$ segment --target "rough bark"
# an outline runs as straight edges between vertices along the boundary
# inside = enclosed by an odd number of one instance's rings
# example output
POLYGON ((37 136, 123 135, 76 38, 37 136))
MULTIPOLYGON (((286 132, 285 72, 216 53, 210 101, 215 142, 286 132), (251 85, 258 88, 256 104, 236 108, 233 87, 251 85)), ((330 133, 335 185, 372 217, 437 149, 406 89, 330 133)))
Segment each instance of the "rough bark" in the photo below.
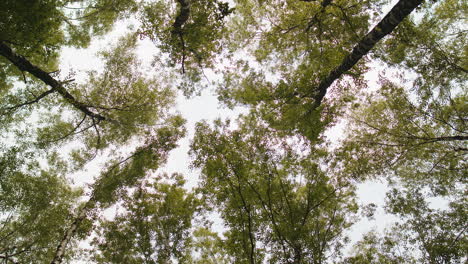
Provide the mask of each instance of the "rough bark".
POLYGON ((53 92, 57 92, 59 94, 78 110, 98 121, 107 119, 103 116, 90 110, 89 107, 79 101, 63 87, 62 83, 54 78, 47 72, 38 67, 22 56, 17 54, 7 45, 2 41, 0 41, 0 55, 6 58, 13 64, 21 71, 25 71, 31 74, 42 81, 48 85, 52 88, 49 93, 45 94, 47 95, 53 92))
POLYGON ((353 49, 351 53, 344 58, 340 65, 331 71, 326 78, 322 79, 317 87, 312 92, 317 94, 312 97, 315 101, 313 105, 313 109, 317 108, 321 103, 329 88, 334 81, 341 77, 342 74, 349 70, 364 56, 384 37, 393 31, 399 23, 424 1, 422 0, 400 0, 382 20, 367 34, 363 37, 353 49))

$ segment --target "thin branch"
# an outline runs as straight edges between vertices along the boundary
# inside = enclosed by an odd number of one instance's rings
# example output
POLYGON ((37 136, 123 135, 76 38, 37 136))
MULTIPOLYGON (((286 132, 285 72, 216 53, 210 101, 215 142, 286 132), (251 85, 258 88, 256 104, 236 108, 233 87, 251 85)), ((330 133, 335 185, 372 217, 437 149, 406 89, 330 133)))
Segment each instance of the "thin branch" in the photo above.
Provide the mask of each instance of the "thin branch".
POLYGON ((87 116, 85 114, 83 118, 75 127, 74 125, 74 127, 70 132, 56 139, 45 141, 41 141, 41 143, 48 143, 57 142, 66 138, 73 135, 78 134, 85 131, 93 126, 89 126, 77 132, 76 132, 77 130, 82 124, 85 120, 87 116))
POLYGON ((179 38, 181 42, 182 48, 182 73, 185 73, 185 66, 186 54, 185 49, 186 51, 185 42, 183 36, 184 33, 182 28, 184 24, 188 21, 190 14, 190 0, 177 0, 180 6, 179 12, 172 26, 173 28, 174 29, 170 32, 174 35, 177 35, 179 38))
POLYGON ((56 92, 56 90, 55 89, 51 89, 44 92, 38 96, 33 100, 29 101, 19 104, 1 109, 3 111, 13 111, 24 106, 33 104, 38 102, 43 98, 52 93, 56 92))
MULTIPOLYGON (((73 221, 67 229, 57 248, 52 261, 51 260, 51 264, 61 264, 64 256, 67 245, 75 234, 78 228, 81 224, 86 218, 90 211, 95 207, 98 200, 98 191, 104 189, 106 185, 103 185, 98 182, 94 186, 90 197, 83 207, 79 210, 77 215, 73 221)), ((123 164, 139 155, 153 146, 150 144, 144 148, 140 149, 136 151, 126 158, 118 162, 109 168, 106 173, 103 174, 101 178, 102 179, 109 177, 115 169, 123 164)))

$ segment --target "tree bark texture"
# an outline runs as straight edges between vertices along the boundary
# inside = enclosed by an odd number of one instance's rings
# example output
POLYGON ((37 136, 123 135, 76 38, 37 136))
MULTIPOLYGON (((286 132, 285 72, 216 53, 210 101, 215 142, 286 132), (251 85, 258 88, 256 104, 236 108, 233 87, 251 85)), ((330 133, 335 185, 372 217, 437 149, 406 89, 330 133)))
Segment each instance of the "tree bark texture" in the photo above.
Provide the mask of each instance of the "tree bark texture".
POLYGON ((344 58, 340 65, 331 71, 326 78, 322 79, 316 89, 311 92, 317 93, 313 98, 315 101, 312 107, 313 110, 319 107, 328 89, 334 81, 341 77, 342 74, 349 70, 364 56, 384 37, 392 32, 396 27, 406 17, 417 7, 424 1, 422 0, 400 0, 382 20, 367 34, 363 37, 353 49, 351 53, 344 58))

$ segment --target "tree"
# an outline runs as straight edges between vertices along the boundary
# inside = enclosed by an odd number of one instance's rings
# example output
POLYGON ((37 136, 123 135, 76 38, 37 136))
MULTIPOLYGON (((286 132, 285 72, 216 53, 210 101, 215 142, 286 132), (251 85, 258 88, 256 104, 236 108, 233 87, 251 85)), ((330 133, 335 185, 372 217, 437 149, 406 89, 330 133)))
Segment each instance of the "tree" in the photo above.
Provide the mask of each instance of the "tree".
POLYGON ((134 186, 138 181, 156 170, 161 164, 165 162, 169 151, 176 147, 177 140, 184 135, 185 131, 182 127, 185 121, 176 117, 166 126, 155 131, 155 135, 149 138, 149 142, 145 145, 136 149, 129 157, 115 161, 110 161, 107 167, 93 185, 92 191, 88 200, 80 209, 66 230, 64 236, 59 242, 51 264, 61 263, 67 246, 83 222, 88 219, 92 219, 94 211, 98 209, 105 209, 119 200, 124 189, 134 186))
POLYGON ((310 154, 302 156, 294 146, 299 140, 290 138, 290 144, 276 132, 270 129, 260 122, 256 116, 251 115, 240 120, 239 129, 229 130, 229 123, 216 122, 213 130, 205 123, 199 123, 192 147, 192 154, 195 159, 193 165, 202 169, 201 191, 208 200, 208 204, 220 213, 228 229, 225 242, 228 252, 233 255, 237 263, 261 263, 265 261, 288 263, 323 263, 335 249, 339 249, 341 245, 342 231, 350 225, 350 216, 355 210, 352 188, 334 179, 329 178, 319 167, 316 162, 323 154, 320 149, 312 149, 310 154))
POLYGON ((72 213, 77 199, 82 194, 79 190, 71 188, 63 176, 62 166, 58 160, 54 167, 48 170, 41 168, 38 162, 30 163, 26 166, 21 166, 25 160, 34 157, 34 153, 17 148, 10 148, 6 150, 2 145, 2 154, 0 158, 0 208, 1 212, 0 227, 0 263, 19 263, 48 262, 52 258, 55 247, 51 242, 60 239, 72 213))
POLYGON ((385 17, 365 36, 356 44, 351 53, 344 58, 340 65, 333 69, 325 78, 321 80, 316 90, 318 91, 314 97, 315 102, 314 103, 313 108, 318 107, 325 96, 328 89, 332 83, 347 71, 349 70, 364 56, 375 46, 378 41, 393 31, 396 26, 417 7, 422 3, 422 0, 418 0, 416 1, 399 1, 385 17))
MULTIPOLYGON (((116 1, 102 0, 55 0, 43 1, 35 0, 31 1, 27 0, 5 0, 0 5, 0 44, 12 46, 16 53, 26 57, 34 65, 48 69, 52 72, 57 70, 57 61, 60 48, 65 45, 84 47, 88 46, 93 36, 105 34, 110 30, 116 20, 136 11, 134 0, 120 0, 116 1)), ((0 63, 0 85, 2 93, 12 88, 12 82, 23 78, 26 82, 26 77, 12 65, 1 58, 0 63)))
POLYGON ((228 3, 216 0, 199 0, 195 1, 185 0, 176 0, 177 8, 174 8, 174 3, 170 1, 154 1, 144 4, 139 18, 142 24, 138 32, 141 37, 146 37, 152 40, 161 50, 169 55, 168 66, 175 66, 179 63, 184 81, 179 85, 186 95, 190 95, 201 90, 199 87, 201 76, 205 68, 213 67, 215 56, 221 52, 224 44, 225 30, 225 18, 233 12, 228 3))
POLYGON ((389 228, 382 238, 376 233, 366 234, 363 240, 358 243, 352 256, 346 258, 343 263, 463 263, 466 259, 467 240, 465 235, 466 231, 466 203, 463 199, 464 194, 457 200, 450 202, 447 209, 443 210, 430 209, 421 190, 402 190, 394 189, 388 194, 389 204, 387 209, 391 212, 400 216, 402 221, 389 228))
POLYGON ((467 167, 466 162, 467 119, 466 90, 466 54, 458 52, 458 46, 466 42, 466 33, 457 26, 466 10, 466 4, 458 1, 441 2, 417 21, 407 21, 379 48, 377 55, 381 61, 400 71, 399 79, 393 77, 381 78, 381 88, 376 92, 365 95, 365 99, 357 103, 350 103, 350 127, 342 148, 337 152, 336 167, 342 174, 359 181, 384 178, 388 180, 392 189, 387 195, 387 212, 398 216, 402 220, 383 236, 372 234, 359 243, 357 254, 347 260, 351 263, 367 257, 368 261, 396 263, 400 262, 417 263, 462 263, 466 257, 462 252, 467 246, 463 238, 466 232, 465 227, 457 224, 464 221, 462 212, 466 206, 465 196, 467 167), (434 201, 446 201, 447 206, 433 208, 434 201), (454 6, 458 6, 457 13, 448 11, 454 6), (402 78, 403 74, 411 74, 411 78, 402 78), (398 252, 404 252, 398 258, 398 252), (409 85, 412 89, 404 88, 409 85))
POLYGON ((208 228, 202 227, 193 232, 192 235, 193 242, 192 243, 192 250, 195 251, 195 255, 192 260, 192 263, 197 264, 213 264, 217 263, 222 264, 226 264, 234 262, 235 258, 229 253, 228 249, 224 245, 224 241, 220 238, 218 233, 211 231, 208 228), (196 256, 199 255, 199 257, 196 256))
MULTIPOLYGON (((269 5, 260 5, 258 15, 253 14, 251 10, 254 3, 248 3, 243 15, 253 17, 253 20, 243 21, 239 19, 237 23, 251 23, 258 28, 260 41, 252 44, 255 58, 265 66, 259 71, 254 68, 249 69, 249 64, 241 61, 236 72, 230 73, 231 77, 226 78, 224 88, 220 90, 220 97, 229 104, 247 104, 264 113, 263 118, 273 126, 294 133, 301 133, 312 139, 316 138, 333 117, 333 108, 324 110, 325 118, 320 114, 326 106, 320 107, 323 99, 332 83, 346 73, 355 80, 351 85, 362 87, 362 74, 366 69, 365 63, 358 63, 377 43, 381 39, 387 35, 423 1, 399 1, 392 9, 375 27, 365 34, 369 23, 369 10, 379 5, 379 1, 324 1, 320 4, 315 1, 291 1, 286 3, 282 2, 274 2, 269 5), (267 74, 276 76, 277 81, 268 81, 267 74), (284 13, 278 14, 278 8, 284 8, 284 13)), ((241 38, 248 43, 256 32, 240 32, 251 36, 241 38)), ((350 86, 343 82, 340 89, 345 91, 350 86)))
POLYGON ((384 41, 377 50, 376 57, 389 65, 416 74, 415 79, 411 85, 416 93, 422 96, 422 98, 435 96, 438 92, 443 96, 450 96, 450 92, 466 87, 466 76, 468 67, 466 45, 467 32, 459 26, 468 10, 467 4, 462 1, 441 1, 430 10, 421 14, 421 18, 408 20, 401 24, 391 36, 384 41))
POLYGON ((468 5, 462 0, 429 1, 415 0, 398 0, 385 16, 379 12, 385 1, 303 0, 272 1, 240 0, 228 3, 216 0, 135 1, 131 0, 6 0, 0 3, 0 257, 3 263, 62 263, 78 256, 74 245, 93 238, 91 260, 98 263, 167 263, 175 260, 188 263, 460 263, 466 260, 466 129, 466 74, 468 65, 464 24, 468 5), (220 75, 218 97, 227 106, 249 106, 250 113, 239 118, 236 124, 220 121, 198 123, 191 147, 192 166, 201 170, 200 184, 193 192, 184 189, 182 175, 155 177, 179 139, 185 135, 184 119, 171 110, 178 87, 188 96, 201 90, 206 82, 201 80, 207 68, 220 75), (383 234, 372 232, 364 236, 351 255, 343 256, 341 249, 349 244, 345 232, 357 219, 356 186, 367 179, 384 179, 389 182, 385 210, 400 220, 383 234), (73 73, 66 76, 60 73, 58 63, 61 48, 67 46, 86 48, 93 38, 109 32, 115 22, 126 17, 137 22, 132 32, 110 48, 100 52, 105 67, 89 71, 84 79, 76 80, 73 73), (134 53, 141 38, 150 38, 160 50, 153 57, 152 69, 146 70, 134 53), (85 172, 88 164, 103 159, 94 182, 83 188, 72 188, 71 175, 85 172), (346 138, 331 147, 326 140, 327 130, 338 121, 347 121, 346 138), (385 68, 377 91, 371 92, 363 75, 376 66, 385 68), (212 229, 208 221, 193 221, 195 216, 205 220, 212 213, 219 214, 226 230, 221 234, 212 229), (105 217, 103 211, 117 204, 124 206, 113 219, 105 217), (445 201, 447 205, 436 208, 431 200, 445 201))
POLYGON ((342 150, 338 154, 347 168, 345 173, 361 179, 374 175, 386 175, 390 181, 396 176, 406 184, 430 187, 434 194, 448 195, 459 184, 463 184, 466 173, 466 164, 465 160, 466 152, 465 142, 468 138, 466 134, 467 128, 464 120, 466 116, 466 94, 462 93, 448 97, 440 96, 428 98, 421 103, 420 96, 411 101, 409 94, 401 87, 384 79, 382 88, 376 93, 372 94, 362 106, 357 108, 351 117, 353 128, 349 132, 342 150))
POLYGON ((391 187, 386 204, 388 213, 397 215, 401 222, 395 225, 384 237, 374 234, 360 242, 357 255, 349 259, 349 263, 359 263, 358 259, 367 258, 370 263, 385 263, 382 259, 390 263, 462 263, 466 244, 463 238, 466 231, 463 220, 466 203, 462 197, 466 196, 466 126, 463 120, 466 119, 466 94, 460 94, 447 98, 442 96, 412 100, 405 90, 386 80, 379 92, 370 96, 371 103, 359 108, 351 120, 355 126, 349 133, 343 147, 338 153, 338 167, 342 174, 361 181, 369 178, 380 179, 385 177, 389 182, 391 187), (430 206, 430 198, 448 201, 447 208, 435 208, 430 206), (429 101, 429 103, 414 103, 419 102, 429 101))
MULTIPOLYGON (((48 90, 41 84, 33 83, 32 89, 41 91, 38 95, 26 86, 19 94, 14 90, 10 90, 3 94, 2 109, 2 129, 7 132, 5 136, 13 134, 31 134, 31 140, 20 137, 12 143, 18 147, 10 149, 15 152, 19 149, 38 153, 34 158, 39 158, 42 150, 48 161, 47 166, 56 166, 52 162, 54 157, 60 157, 71 161, 62 164, 61 171, 62 175, 81 168, 101 152, 121 148, 136 140, 142 141, 142 146, 136 148, 135 152, 127 158, 123 158, 118 155, 109 155, 110 162, 105 172, 93 186, 90 199, 78 212, 76 216, 69 218, 65 209, 62 212, 68 219, 60 224, 63 234, 59 236, 50 236, 51 240, 47 241, 48 246, 57 243, 55 256, 48 254, 54 263, 60 263, 68 245, 83 221, 89 219, 91 211, 107 207, 118 198, 117 193, 121 188, 132 186, 140 178, 147 176, 150 170, 156 168, 165 161, 168 151, 176 147, 176 142, 184 133, 182 117, 167 114, 168 109, 172 104, 174 95, 170 88, 165 87, 153 78, 149 78, 139 71, 140 64, 133 51, 137 40, 133 35, 123 38, 113 50, 102 52, 106 67, 102 73, 90 72, 87 83, 81 85, 60 81, 46 71, 33 64, 23 56, 16 54, 7 44, 1 43, 1 55, 22 71, 28 72, 48 86, 48 90), (68 156, 59 155, 60 147, 73 141, 78 143, 68 156), (44 125, 37 126, 37 121, 28 118, 35 113, 40 113, 39 119, 44 125), (31 126, 21 127, 10 126, 22 121, 30 122, 31 126), (24 99, 22 93, 31 93, 24 99)), ((13 261, 26 261, 25 254, 15 254, 13 261)), ((14 163, 15 167, 12 171, 21 171, 21 163, 14 163)), ((27 164, 36 162, 32 157, 23 161, 27 164)), ((30 165, 25 167, 28 174, 33 172, 30 165)), ((24 237, 27 242, 36 245, 34 241, 24 237)), ((18 216, 14 212, 10 222, 18 216)), ((2 190, 6 195, 8 190, 2 190)), ((41 208, 47 211, 48 207, 41 208)), ((40 192, 45 195, 42 188, 40 192)))
POLYGON ((192 218, 197 209, 197 200, 192 193, 189 193, 182 187, 184 183, 183 176, 175 174, 169 177, 167 175, 155 179, 154 183, 143 183, 131 194, 125 194, 123 198, 123 212, 118 214, 113 220, 101 220, 98 236, 93 242, 99 250, 93 254, 97 263, 169 263, 173 258, 184 264, 189 260, 190 232, 192 218), (159 181, 170 181, 170 183, 164 183, 159 181))

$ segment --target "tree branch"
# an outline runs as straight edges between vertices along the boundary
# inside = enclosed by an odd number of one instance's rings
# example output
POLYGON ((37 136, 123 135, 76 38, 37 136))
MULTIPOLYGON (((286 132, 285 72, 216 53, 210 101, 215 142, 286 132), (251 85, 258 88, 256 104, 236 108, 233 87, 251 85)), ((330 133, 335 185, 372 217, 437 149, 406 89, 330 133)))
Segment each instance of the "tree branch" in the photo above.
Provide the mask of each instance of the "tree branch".
POLYGON ((172 24, 173 30, 170 32, 174 35, 176 35, 179 37, 182 47, 182 73, 185 73, 186 48, 185 43, 183 36, 183 32, 182 28, 184 24, 188 21, 190 14, 190 0, 177 0, 177 1, 180 5, 179 13, 178 14, 173 25, 172 24))
MULTIPOLYGON (((67 246, 75 234, 82 222, 86 219, 93 208, 95 208, 97 203, 100 202, 100 192, 107 187, 105 183, 99 182, 94 184, 92 192, 89 199, 82 208, 81 208, 71 224, 67 229, 55 252, 53 260, 52 259, 51 264, 61 264, 66 250, 67 246)), ((120 166, 124 164, 147 151, 151 151, 153 144, 149 144, 145 147, 137 150, 132 154, 126 158, 116 163, 112 166, 102 175, 101 179, 106 179, 112 176, 114 171, 120 166)), ((111 188, 117 188, 119 187, 111 186, 111 188)))
POLYGON ((77 109, 94 119, 101 120, 106 120, 105 117, 97 113, 92 112, 86 105, 80 102, 71 94, 63 87, 62 83, 53 78, 49 73, 34 65, 24 57, 15 53, 10 47, 0 40, 0 55, 7 59, 17 67, 20 71, 24 71, 28 72, 48 85, 52 88, 50 93, 55 92, 59 93, 61 96, 77 109))
POLYGON ((311 110, 313 110, 320 106, 322 101, 326 94, 328 89, 334 81, 341 77, 345 72, 349 70, 378 43, 378 41, 393 31, 399 23, 424 1, 422 0, 400 0, 382 20, 365 36, 358 43, 353 49, 351 53, 344 58, 340 65, 331 71, 326 78, 322 79, 317 87, 310 92, 313 93, 317 93, 312 97, 315 101, 311 110))
MULTIPOLYGON (((322 7, 325 7, 329 5, 332 1, 333 0, 323 0, 321 4, 322 7)), ((301 0, 299 1, 306 2, 314 2, 317 0, 301 0)))
POLYGON ((43 98, 52 93, 56 92, 56 90, 55 89, 51 89, 44 92, 38 96, 34 99, 33 100, 22 103, 9 107, 7 107, 0 110, 5 111, 13 111, 18 108, 20 108, 24 106, 33 104, 38 102, 43 98))
POLYGON ((179 13, 178 14, 173 24, 173 28, 172 33, 177 33, 182 32, 182 27, 187 21, 190 15, 190 5, 189 0, 177 0, 177 1, 180 5, 179 13))
POLYGON ((66 231, 64 236, 56 250, 56 252, 52 261, 51 264, 58 264, 62 263, 62 259, 64 255, 67 245, 73 236, 83 220, 87 217, 88 212, 94 207, 94 201, 90 199, 85 205, 84 207, 80 209, 78 215, 74 220, 70 226, 66 231))

